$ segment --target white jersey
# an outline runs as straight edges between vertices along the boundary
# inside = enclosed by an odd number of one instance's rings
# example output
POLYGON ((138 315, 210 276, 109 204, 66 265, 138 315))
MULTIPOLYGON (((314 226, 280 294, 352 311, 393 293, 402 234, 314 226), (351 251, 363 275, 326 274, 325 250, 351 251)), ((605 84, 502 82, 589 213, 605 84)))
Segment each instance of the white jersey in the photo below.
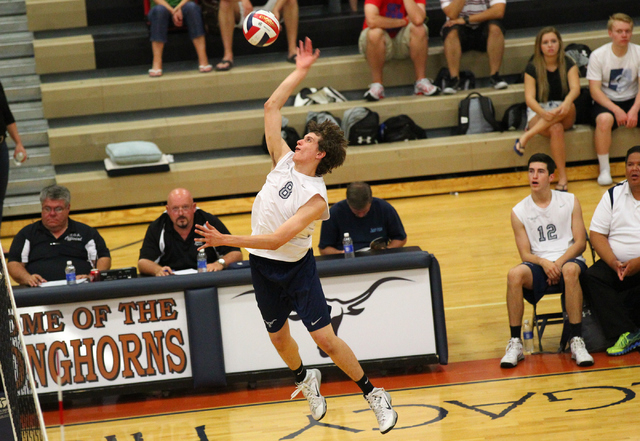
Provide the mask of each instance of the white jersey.
MULTIPOLYGON (((326 207, 320 219, 325 220, 329 219, 329 211, 326 187, 322 177, 311 177, 298 172, 294 169, 293 152, 289 152, 281 159, 273 170, 268 174, 266 182, 256 197, 252 210, 252 235, 270 234, 274 232, 315 195, 319 194, 325 201, 326 207)), ((312 236, 315 225, 315 220, 288 242, 276 250, 246 249, 252 254, 274 260, 295 262, 303 258, 312 246, 312 236)))
MULTIPOLYGON (((530 195, 524 199, 513 208, 513 212, 524 225, 530 244, 532 254, 551 261, 555 261, 564 254, 571 245, 575 242, 572 231, 572 216, 575 200, 574 194, 552 190, 552 196, 550 204, 546 208, 538 207, 530 195)), ((582 256, 575 257, 584 261, 582 256)))
POLYGON ((612 47, 612 43, 608 43, 593 51, 589 58, 588 70, 586 76, 588 80, 601 81, 604 94, 612 101, 619 102, 634 99, 638 93, 638 78, 640 75, 640 46, 629 42, 627 53, 622 57, 617 57, 613 52, 612 47))

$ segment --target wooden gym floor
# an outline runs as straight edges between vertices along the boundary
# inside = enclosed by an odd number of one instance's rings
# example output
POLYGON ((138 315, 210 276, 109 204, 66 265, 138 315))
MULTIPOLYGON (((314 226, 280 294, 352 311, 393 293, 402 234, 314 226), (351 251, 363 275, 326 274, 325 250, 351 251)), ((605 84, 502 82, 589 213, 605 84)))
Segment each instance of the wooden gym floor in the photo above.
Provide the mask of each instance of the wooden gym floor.
MULTIPOLYGON (((408 235, 408 245, 417 245, 435 255, 441 266, 449 347, 449 365, 426 366, 422 372, 370 372, 374 384, 390 390, 399 418, 398 425, 384 439, 411 440, 590 439, 607 440, 638 439, 640 400, 636 397, 640 384, 640 353, 636 352, 620 357, 609 357, 602 353, 595 354, 596 364, 590 368, 578 368, 568 354, 532 354, 515 369, 503 370, 498 366, 509 336, 505 300, 507 270, 519 262, 509 219, 510 209, 529 193, 528 187, 517 187, 429 196, 406 197, 390 200, 401 216, 408 235)), ((200 440, 357 440, 380 439, 375 418, 353 383, 340 376, 327 376, 321 386, 330 410, 319 424, 310 419, 307 404, 303 400, 288 401, 294 385, 288 380, 258 382, 255 390, 242 383, 218 390, 175 392, 163 399, 154 394, 74 400, 65 404, 65 440, 101 440, 200 440)), ((134 266, 147 223, 99 229, 112 251, 113 267, 134 266)), ((583 180, 571 171, 569 188, 581 202, 587 229, 594 210, 606 189, 599 187, 593 179, 583 180)), ((233 233, 248 234, 251 226, 248 213, 220 217, 233 233)), ((44 406, 49 439, 60 440, 57 406, 44 406)), ((560 335, 559 325, 547 328, 543 342, 547 351, 555 351, 560 335)), ((541 311, 559 309, 557 296, 541 300, 541 311)), ((395 195, 412 195, 411 184, 397 184, 395 195)), ((374 187, 374 195, 387 197, 388 187, 374 187)), ((313 241, 316 247, 319 235, 318 227, 313 241)), ((10 237, 1 241, 8 249, 10 237)), ((524 314, 532 314, 528 304, 524 314)), ((487 181, 492 177, 475 177, 487 181)))

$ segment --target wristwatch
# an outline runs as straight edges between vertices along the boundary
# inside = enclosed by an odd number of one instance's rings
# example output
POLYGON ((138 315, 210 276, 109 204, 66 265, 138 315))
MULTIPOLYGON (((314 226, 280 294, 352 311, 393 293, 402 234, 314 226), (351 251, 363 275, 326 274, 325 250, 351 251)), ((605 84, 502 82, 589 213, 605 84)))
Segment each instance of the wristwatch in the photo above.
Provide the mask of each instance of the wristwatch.
POLYGON ((469 16, 464 16, 464 18, 463 18, 466 25, 470 25, 470 23, 469 16))
POLYGON ((226 261, 222 258, 221 258, 217 260, 218 263, 222 265, 223 269, 226 269, 226 261))

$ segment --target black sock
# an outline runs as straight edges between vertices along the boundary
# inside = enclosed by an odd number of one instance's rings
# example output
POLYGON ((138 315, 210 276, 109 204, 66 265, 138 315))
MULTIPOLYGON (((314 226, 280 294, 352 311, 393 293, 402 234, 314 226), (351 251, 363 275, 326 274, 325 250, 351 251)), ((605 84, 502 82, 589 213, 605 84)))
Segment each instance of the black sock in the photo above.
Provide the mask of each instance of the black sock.
POLYGON ((371 383, 365 373, 362 378, 358 381, 356 381, 356 383, 360 388, 365 396, 366 397, 369 393, 373 391, 374 387, 371 383))
POLYGON ((582 337, 582 322, 574 324, 575 323, 570 323, 570 334, 571 338, 576 337, 582 337))
POLYGON ((517 338, 521 339, 521 330, 522 326, 510 326, 511 334, 511 338, 517 338))
POLYGON ((295 378, 295 382, 298 383, 302 383, 306 377, 307 370, 306 369, 302 363, 301 363, 300 368, 291 371, 294 372, 295 378))

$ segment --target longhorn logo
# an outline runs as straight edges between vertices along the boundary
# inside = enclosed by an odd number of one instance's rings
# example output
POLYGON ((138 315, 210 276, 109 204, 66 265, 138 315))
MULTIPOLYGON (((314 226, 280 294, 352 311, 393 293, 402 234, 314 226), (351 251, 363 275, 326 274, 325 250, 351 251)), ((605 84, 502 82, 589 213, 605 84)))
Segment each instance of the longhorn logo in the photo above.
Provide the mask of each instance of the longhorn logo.
MULTIPOLYGON (((345 300, 334 298, 325 298, 329 306, 331 315, 331 323, 337 336, 339 328, 345 316, 356 316, 361 314, 365 309, 364 304, 382 284, 394 281, 400 281, 413 282, 413 280, 400 277, 385 277, 376 281, 367 289, 361 294, 351 299, 345 300)), ((300 317, 293 311, 288 318, 293 321, 301 321, 300 317)), ((238 295, 234 298, 249 294, 254 293, 254 290, 249 290, 238 295)), ((328 358, 327 354, 318 347, 321 357, 328 358)))

